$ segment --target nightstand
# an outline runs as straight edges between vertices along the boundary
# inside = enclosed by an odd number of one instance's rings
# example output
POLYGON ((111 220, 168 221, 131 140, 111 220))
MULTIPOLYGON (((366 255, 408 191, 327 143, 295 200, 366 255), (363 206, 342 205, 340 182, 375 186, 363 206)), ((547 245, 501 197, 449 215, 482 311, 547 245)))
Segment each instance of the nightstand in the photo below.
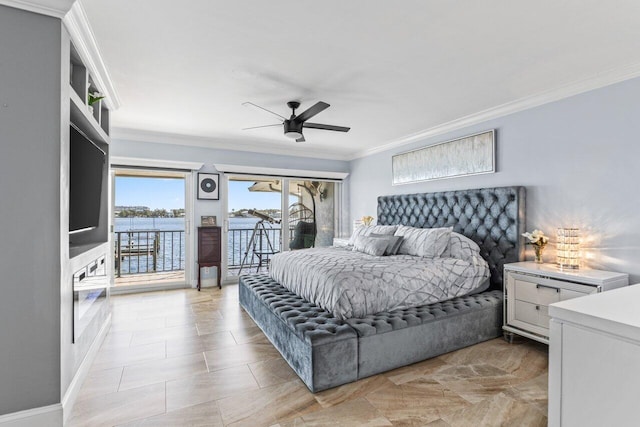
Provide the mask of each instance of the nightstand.
POLYGON ((519 262, 504 265, 504 276, 505 280, 504 295, 504 309, 503 328, 506 337, 511 341, 514 333, 547 344, 549 343, 549 323, 548 308, 549 304, 590 294, 609 290, 628 285, 628 274, 590 269, 570 270, 559 270, 555 264, 539 264, 532 262, 519 262))

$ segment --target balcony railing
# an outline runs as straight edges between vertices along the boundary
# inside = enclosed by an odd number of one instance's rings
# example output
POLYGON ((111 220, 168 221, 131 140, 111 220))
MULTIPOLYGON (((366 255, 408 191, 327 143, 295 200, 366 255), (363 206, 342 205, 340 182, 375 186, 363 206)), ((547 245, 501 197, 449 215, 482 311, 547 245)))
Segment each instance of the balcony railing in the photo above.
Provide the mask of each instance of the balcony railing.
POLYGON ((184 230, 169 230, 165 231, 151 230, 137 230, 115 232, 115 274, 117 278, 123 275, 163 272, 184 270, 185 260, 185 251, 184 230))
POLYGON ((266 270, 270 259, 272 255, 270 252, 279 252, 282 250, 281 243, 281 227, 275 227, 271 228, 267 226, 264 230, 256 231, 255 242, 256 251, 259 255, 252 253, 251 246, 251 238, 254 232, 254 228, 246 229, 229 228, 228 239, 227 254, 229 275, 237 275, 242 267, 242 273, 253 273, 266 270), (242 265, 244 259, 248 251, 246 262, 242 265), (274 251, 270 251, 269 241, 274 251))
MULTIPOLYGON (((184 230, 170 230, 166 231, 150 230, 137 230, 135 231, 119 231, 114 233, 115 249, 115 274, 117 278, 125 275, 177 271, 184 270, 185 262, 185 251, 184 230)), ((271 257, 269 243, 270 242, 274 252, 281 252, 281 227, 273 228, 266 227, 261 233, 256 233, 255 241, 256 249, 260 256, 253 254, 250 245, 254 228, 231 228, 228 233, 227 250, 228 269, 230 275, 238 274, 247 251, 248 255, 243 268, 243 273, 251 273, 266 270, 271 257)), ((294 233, 292 228, 290 236, 294 233)))

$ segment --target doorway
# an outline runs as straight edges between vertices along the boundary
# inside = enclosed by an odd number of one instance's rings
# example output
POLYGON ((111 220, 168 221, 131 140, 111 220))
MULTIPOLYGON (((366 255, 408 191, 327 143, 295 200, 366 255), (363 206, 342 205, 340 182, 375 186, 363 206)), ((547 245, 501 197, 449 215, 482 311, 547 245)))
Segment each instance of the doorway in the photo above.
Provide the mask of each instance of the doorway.
POLYGON ((114 246, 114 291, 132 291, 183 287, 187 284, 188 248, 188 219, 187 206, 185 202, 187 173, 176 171, 164 171, 133 169, 114 169, 114 180, 113 238, 114 246))
POLYGON ((232 175, 228 177, 228 209, 225 231, 227 235, 227 260, 225 280, 234 281, 242 274, 259 273, 267 273, 270 258, 278 252, 332 245, 335 232, 336 192, 337 183, 330 181, 257 176, 232 175))

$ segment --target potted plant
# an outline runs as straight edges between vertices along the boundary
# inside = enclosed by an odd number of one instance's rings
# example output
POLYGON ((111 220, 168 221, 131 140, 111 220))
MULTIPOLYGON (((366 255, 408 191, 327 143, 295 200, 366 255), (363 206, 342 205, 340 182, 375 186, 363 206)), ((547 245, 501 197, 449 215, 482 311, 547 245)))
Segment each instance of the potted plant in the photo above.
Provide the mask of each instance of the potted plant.
POLYGON ((93 104, 94 104, 102 99, 106 98, 105 97, 104 95, 97 91, 93 91, 95 92, 88 92, 88 102, 89 110, 93 115, 93 104))

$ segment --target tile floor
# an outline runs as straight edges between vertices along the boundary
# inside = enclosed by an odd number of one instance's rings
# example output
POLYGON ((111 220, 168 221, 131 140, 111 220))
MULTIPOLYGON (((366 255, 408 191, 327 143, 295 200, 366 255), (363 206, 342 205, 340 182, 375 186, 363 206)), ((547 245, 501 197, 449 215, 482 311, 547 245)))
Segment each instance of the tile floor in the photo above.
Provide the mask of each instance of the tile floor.
POLYGON ((548 355, 546 346, 524 339, 510 345, 501 338, 316 394, 311 394, 238 304, 237 286, 227 286, 222 289, 177 290, 112 297, 113 315, 112 326, 84 384, 67 425, 71 427, 82 426, 327 426, 545 426, 547 406, 547 371, 548 355))

